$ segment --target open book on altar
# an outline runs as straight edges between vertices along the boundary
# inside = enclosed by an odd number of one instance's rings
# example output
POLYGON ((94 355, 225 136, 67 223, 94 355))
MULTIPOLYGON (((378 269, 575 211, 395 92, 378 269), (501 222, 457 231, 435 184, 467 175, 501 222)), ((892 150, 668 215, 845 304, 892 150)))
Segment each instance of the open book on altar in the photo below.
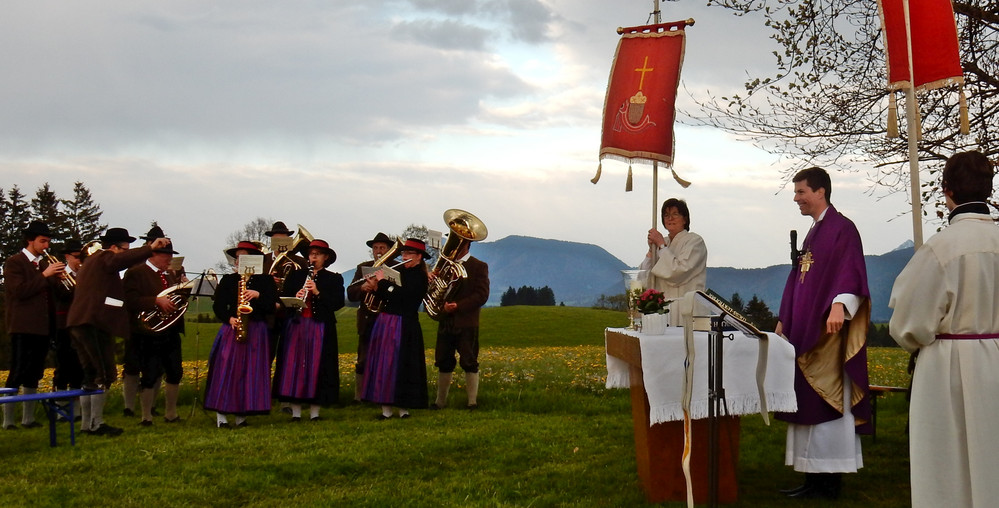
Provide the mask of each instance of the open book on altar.
POLYGON ((738 330, 748 336, 763 339, 767 338, 767 334, 759 330, 756 326, 749 322, 747 318, 733 308, 730 303, 712 290, 709 289, 696 291, 696 300, 700 305, 702 310, 706 308, 710 315, 708 316, 694 316, 697 317, 709 317, 722 316, 723 323, 729 326, 733 329, 738 330))

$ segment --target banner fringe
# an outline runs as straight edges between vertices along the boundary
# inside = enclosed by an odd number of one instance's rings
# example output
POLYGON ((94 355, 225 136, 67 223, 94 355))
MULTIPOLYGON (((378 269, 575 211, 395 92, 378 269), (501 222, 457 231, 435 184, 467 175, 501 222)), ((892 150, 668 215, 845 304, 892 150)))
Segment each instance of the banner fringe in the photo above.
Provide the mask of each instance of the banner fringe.
POLYGON ((675 170, 671 168, 672 175, 674 179, 682 188, 686 188, 690 186, 691 182, 685 180, 679 177, 675 170))
POLYGON ((633 177, 632 168, 630 164, 629 164, 627 177, 625 191, 630 193, 633 189, 633 177))

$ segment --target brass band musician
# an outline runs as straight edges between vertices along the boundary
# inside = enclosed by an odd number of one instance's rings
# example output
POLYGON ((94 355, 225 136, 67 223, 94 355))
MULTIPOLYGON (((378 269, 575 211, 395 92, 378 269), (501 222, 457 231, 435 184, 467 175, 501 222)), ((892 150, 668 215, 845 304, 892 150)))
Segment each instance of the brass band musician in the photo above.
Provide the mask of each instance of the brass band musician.
POLYGON ((358 336, 357 357, 355 365, 355 401, 361 401, 361 382, 364 372, 364 367, 367 357, 371 332, 377 313, 366 306, 367 297, 375 291, 375 281, 368 282, 359 284, 364 267, 369 267, 380 260, 389 250, 395 242, 382 232, 378 232, 373 239, 366 242, 372 253, 373 259, 358 264, 354 273, 352 281, 346 290, 348 300, 352 302, 359 302, 356 319, 358 336))

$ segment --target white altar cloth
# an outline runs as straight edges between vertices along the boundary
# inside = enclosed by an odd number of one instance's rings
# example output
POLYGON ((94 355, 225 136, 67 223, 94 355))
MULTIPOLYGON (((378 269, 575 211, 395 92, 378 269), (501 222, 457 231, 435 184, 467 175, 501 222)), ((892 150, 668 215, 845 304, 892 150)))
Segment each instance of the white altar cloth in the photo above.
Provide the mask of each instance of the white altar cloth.
MULTIPOLYGON (((614 332, 636 337, 640 340, 644 383, 650 406, 650 425, 683 419, 682 405, 685 351, 682 327, 669 327, 665 335, 648 335, 621 328, 608 328, 604 332, 614 332)), ((761 412, 756 372, 760 340, 737 331, 725 332, 735 338, 723 340, 723 382, 729 415, 753 414, 761 412)), ((768 351, 764 389, 768 411, 793 412, 797 410, 794 388, 794 350, 792 345, 774 333, 768 333, 768 351)), ((708 332, 694 332, 695 350, 693 387, 691 403, 691 419, 700 419, 708 417, 708 332)), ((607 354, 607 388, 625 388, 630 386, 629 366, 625 361, 607 354)))

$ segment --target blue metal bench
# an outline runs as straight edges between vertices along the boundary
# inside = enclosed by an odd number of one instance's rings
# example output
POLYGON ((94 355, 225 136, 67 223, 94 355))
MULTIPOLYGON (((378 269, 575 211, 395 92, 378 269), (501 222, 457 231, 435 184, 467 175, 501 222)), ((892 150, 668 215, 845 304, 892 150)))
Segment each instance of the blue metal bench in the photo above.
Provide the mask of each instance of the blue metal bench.
MULTIPOLYGON (((49 421, 50 446, 56 447, 56 424, 60 415, 69 422, 71 445, 75 445, 75 431, 74 398, 81 396, 102 393, 102 390, 88 391, 81 389, 18 395, 0 396, 0 404, 15 403, 29 401, 38 401, 42 403, 49 421), (58 401, 68 401, 64 406, 59 404, 58 401)), ((3 388, 0 395, 7 393, 17 393, 16 389, 9 389, 3 388)))

